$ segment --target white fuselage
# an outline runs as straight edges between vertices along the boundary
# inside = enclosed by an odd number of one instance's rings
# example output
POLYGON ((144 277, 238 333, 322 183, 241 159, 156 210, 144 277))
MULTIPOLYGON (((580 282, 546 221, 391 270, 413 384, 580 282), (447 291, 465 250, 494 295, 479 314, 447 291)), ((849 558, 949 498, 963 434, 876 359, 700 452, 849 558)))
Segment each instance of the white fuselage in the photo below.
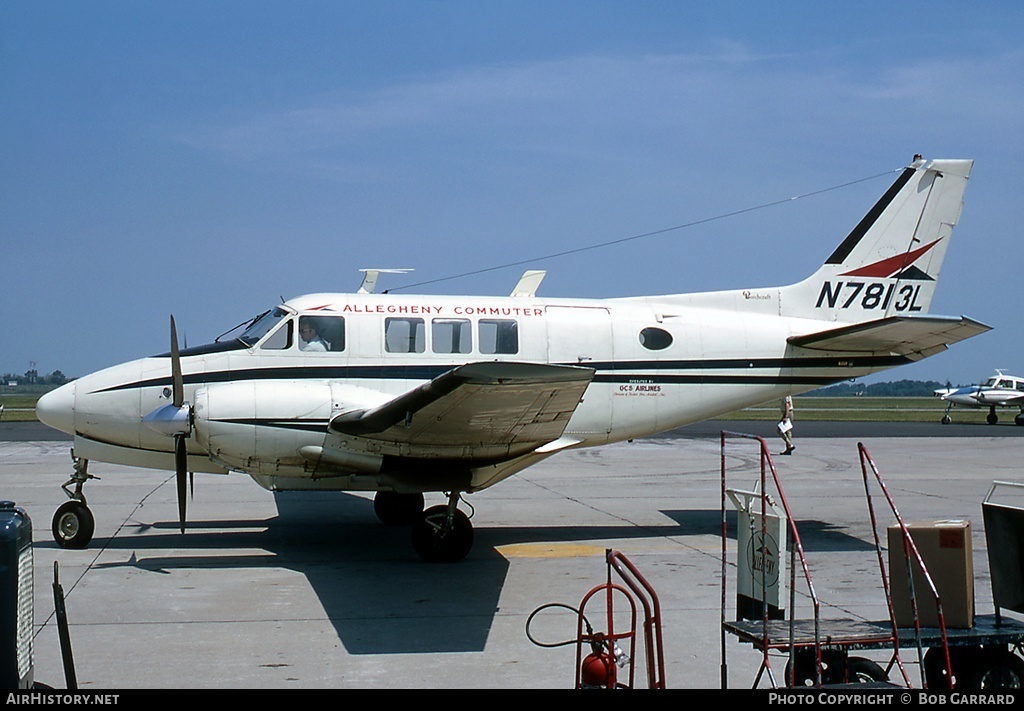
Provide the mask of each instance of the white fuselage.
MULTIPOLYGON (((472 490, 486 487, 565 446, 585 447, 645 436, 740 408, 908 362, 907 358, 885 354, 835 354, 794 347, 785 339, 821 328, 821 321, 687 306, 649 299, 572 300, 539 298, 321 294, 297 298, 278 308, 279 323, 248 348, 239 341, 183 351, 181 359, 186 400, 195 407, 196 436, 189 441, 189 468, 194 471, 246 471, 267 488, 377 489, 382 456, 421 462, 456 458, 472 463, 472 490), (329 420, 346 411, 376 406, 462 363, 491 360, 577 365, 595 369, 595 374, 556 447, 528 453, 452 452, 423 447, 412 450, 326 432, 329 420), (303 315, 332 320, 344 330, 342 350, 303 351, 296 325, 303 315), (303 455, 304 448, 326 446, 335 452, 331 466, 303 455), (494 328, 503 328, 513 340, 501 344, 494 328)), ((88 458, 141 466, 173 469, 169 438, 140 425, 141 418, 167 402, 170 395, 169 356, 137 360, 80 378, 51 400, 73 398, 73 420, 64 426, 76 435, 75 453, 88 458)))

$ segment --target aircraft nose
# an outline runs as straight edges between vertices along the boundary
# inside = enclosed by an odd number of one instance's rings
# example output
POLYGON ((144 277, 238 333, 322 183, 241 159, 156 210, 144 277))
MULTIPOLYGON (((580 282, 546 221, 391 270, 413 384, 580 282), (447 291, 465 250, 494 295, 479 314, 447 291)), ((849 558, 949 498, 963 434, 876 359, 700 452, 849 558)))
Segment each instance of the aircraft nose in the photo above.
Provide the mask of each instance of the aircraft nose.
POLYGON ((45 424, 62 432, 73 435, 75 431, 74 419, 75 389, 76 383, 72 382, 64 385, 43 395, 38 401, 36 407, 36 413, 39 420, 45 424))

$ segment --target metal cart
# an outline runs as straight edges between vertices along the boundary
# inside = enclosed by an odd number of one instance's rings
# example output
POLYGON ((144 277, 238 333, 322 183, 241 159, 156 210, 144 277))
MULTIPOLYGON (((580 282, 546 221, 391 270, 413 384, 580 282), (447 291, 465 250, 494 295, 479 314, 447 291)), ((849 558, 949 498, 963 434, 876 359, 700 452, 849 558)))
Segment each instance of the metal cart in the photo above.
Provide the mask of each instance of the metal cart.
POLYGON ((593 587, 576 608, 562 603, 548 603, 534 610, 526 621, 526 633, 529 640, 538 646, 551 648, 572 645, 576 646, 575 689, 634 689, 636 666, 641 664, 645 667, 648 689, 665 689, 665 666, 660 603, 654 589, 625 555, 613 549, 605 549, 607 576, 606 583, 593 587), (537 640, 530 631, 537 614, 551 608, 571 609, 576 615, 576 633, 574 638, 562 642, 544 643, 537 640), (587 614, 588 608, 604 621, 605 631, 595 631, 587 614), (638 659, 638 643, 642 640, 643 660, 638 659), (637 626, 640 607, 643 613, 642 625, 637 626))
MULTIPOLYGON (((906 647, 916 650, 922 686, 930 689, 971 688, 1021 688, 1024 683, 1024 661, 1016 653, 1024 640, 1024 623, 1000 616, 1000 606, 1024 612, 1024 508, 991 503, 992 490, 983 505, 997 614, 975 617, 973 626, 964 630, 947 628, 939 594, 910 533, 863 443, 858 445, 865 490, 881 580, 889 613, 888 621, 821 620, 819 604, 801 538, 765 440, 758 436, 722 431, 721 436, 722 537, 721 688, 728 687, 727 633, 759 650, 763 655, 753 686, 758 687, 765 674, 773 688, 780 686, 771 663, 772 653, 788 655, 783 682, 788 687, 820 686, 852 682, 888 684, 891 671, 897 668, 905 686, 913 687, 900 654, 906 647), (773 511, 783 523, 789 540, 789 620, 778 619, 769 603, 768 577, 761 573, 760 619, 726 620, 728 567, 726 500, 736 496, 726 485, 726 442, 739 439, 757 442, 760 452, 759 518, 762 542, 770 540, 768 522, 773 511), (897 523, 903 551, 908 586, 913 624, 909 627, 898 627, 875 513, 872 485, 881 491, 897 523), (798 569, 812 610, 811 619, 796 619, 795 610, 798 569), (850 655, 851 650, 892 649, 891 657, 885 668, 869 659, 850 655), (936 627, 921 626, 919 600, 935 607, 936 627), (915 590, 914 564, 927 590, 915 590)), ((769 555, 768 546, 761 546, 760 555, 769 555)))

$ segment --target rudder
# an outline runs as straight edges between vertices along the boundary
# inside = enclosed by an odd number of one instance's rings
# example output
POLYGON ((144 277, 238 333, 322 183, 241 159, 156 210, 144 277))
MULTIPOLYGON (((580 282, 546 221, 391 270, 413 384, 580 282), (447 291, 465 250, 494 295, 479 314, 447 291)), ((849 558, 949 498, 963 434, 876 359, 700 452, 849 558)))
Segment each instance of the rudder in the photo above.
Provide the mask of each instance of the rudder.
POLYGON ((903 171, 893 184, 843 241, 815 274, 800 283, 781 289, 780 297, 781 315, 845 322, 857 322, 892 315, 924 314, 928 312, 952 230, 959 217, 967 181, 973 164, 973 160, 938 160, 927 162, 916 156, 915 161, 903 171))

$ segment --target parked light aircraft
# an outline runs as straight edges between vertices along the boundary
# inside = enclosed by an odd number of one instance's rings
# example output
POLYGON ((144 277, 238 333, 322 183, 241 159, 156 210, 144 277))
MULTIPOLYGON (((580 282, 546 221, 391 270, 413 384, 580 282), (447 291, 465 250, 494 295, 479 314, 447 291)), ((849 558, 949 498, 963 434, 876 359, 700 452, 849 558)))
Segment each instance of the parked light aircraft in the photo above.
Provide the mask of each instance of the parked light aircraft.
POLYGON ((261 314, 235 339, 179 350, 172 316, 170 353, 125 363, 81 378, 43 396, 36 407, 40 421, 73 436, 74 475, 62 486, 70 499, 55 512, 52 529, 60 546, 84 547, 93 535, 94 521, 83 494, 90 460, 176 471, 181 531, 185 529, 186 478, 193 472, 245 472, 267 490, 350 490, 375 492, 374 508, 382 522, 411 524, 413 547, 425 560, 456 561, 471 550, 474 529, 458 505, 463 496, 483 490, 560 451, 643 437, 740 408, 920 360, 989 328, 968 318, 927 315, 973 161, 923 160, 918 155, 815 273, 800 283, 779 287, 594 300, 538 297, 539 272, 528 272, 510 297, 418 296, 375 293, 367 287, 354 294, 313 294, 291 299, 261 314), (445 493, 448 503, 424 510, 424 492, 445 493))
POLYGON ((996 374, 986 380, 983 384, 956 388, 937 389, 934 394, 948 403, 941 422, 948 425, 951 421, 950 411, 953 406, 960 406, 978 408, 988 408, 989 412, 986 419, 989 424, 995 424, 999 421, 996 412, 996 407, 1017 407, 1021 410, 1015 417, 1015 424, 1024 426, 1024 378, 1003 374, 1000 370, 996 370, 996 374))

